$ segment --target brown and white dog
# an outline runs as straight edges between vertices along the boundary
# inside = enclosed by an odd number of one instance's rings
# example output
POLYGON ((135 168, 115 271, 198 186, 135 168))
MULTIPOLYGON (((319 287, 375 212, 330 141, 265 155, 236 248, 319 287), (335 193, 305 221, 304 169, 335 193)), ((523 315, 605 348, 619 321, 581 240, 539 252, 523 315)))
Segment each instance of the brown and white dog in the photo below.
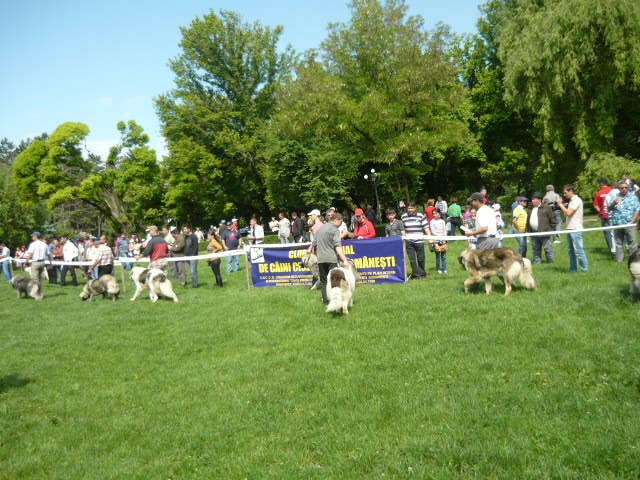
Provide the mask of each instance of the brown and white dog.
POLYGON ((492 290, 491 276, 502 275, 505 285, 505 295, 509 295, 512 290, 512 286, 517 282, 529 290, 535 290, 536 286, 532 273, 531 261, 523 257, 515 250, 508 247, 488 250, 477 250, 467 249, 462 252, 458 258, 459 262, 466 269, 470 276, 464 283, 465 294, 469 292, 469 286, 484 280, 486 295, 490 294, 492 290))
POLYGON ((135 295, 129 300, 135 301, 143 290, 148 287, 150 291, 149 296, 150 300, 154 303, 162 296, 171 299, 177 303, 178 299, 172 288, 172 284, 163 270, 155 268, 134 267, 131 272, 131 277, 136 287, 135 295))
POLYGON ((328 272, 326 292, 329 303, 325 311, 330 312, 348 314, 348 308, 353 306, 353 299, 355 292, 357 273, 355 266, 351 260, 346 264, 332 269, 328 272))

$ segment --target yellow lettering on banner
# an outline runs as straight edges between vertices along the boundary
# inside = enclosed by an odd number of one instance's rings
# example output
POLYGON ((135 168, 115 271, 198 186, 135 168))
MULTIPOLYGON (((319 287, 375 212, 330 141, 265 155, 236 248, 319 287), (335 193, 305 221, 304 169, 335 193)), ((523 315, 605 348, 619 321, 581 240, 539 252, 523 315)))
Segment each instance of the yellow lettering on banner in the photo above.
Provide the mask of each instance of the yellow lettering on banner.
POLYGON ((292 270, 291 265, 293 264, 287 263, 275 262, 270 264, 269 265, 269 271, 272 273, 291 272, 292 270))
POLYGON ((355 254, 354 246, 352 245, 347 245, 343 247, 343 253, 346 255, 355 254))
POLYGON ((295 250, 290 250, 288 256, 293 259, 294 258, 300 258, 304 256, 307 252, 307 250, 305 249, 299 249, 295 250))
POLYGON ((269 264, 258 264, 260 274, 261 273, 267 273, 269 272, 268 265, 269 264))
POLYGON ((396 257, 392 256, 384 257, 368 257, 364 256, 366 257, 352 259, 358 269, 376 268, 387 268, 396 266, 396 257))

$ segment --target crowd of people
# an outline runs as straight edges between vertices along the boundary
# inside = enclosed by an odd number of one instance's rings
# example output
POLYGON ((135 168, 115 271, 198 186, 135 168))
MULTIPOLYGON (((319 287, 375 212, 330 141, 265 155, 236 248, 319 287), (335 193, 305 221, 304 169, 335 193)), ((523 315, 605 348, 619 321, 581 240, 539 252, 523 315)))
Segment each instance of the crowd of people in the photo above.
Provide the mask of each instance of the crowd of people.
MULTIPOLYGON (((292 212, 289 219, 283 211, 268 222, 268 227, 281 244, 312 242, 312 249, 330 245, 347 238, 368 239, 381 235, 405 237, 406 254, 411 265, 411 279, 420 279, 427 276, 426 247, 435 254, 436 273, 446 275, 448 271, 447 258, 448 242, 446 237, 460 233, 468 238, 468 247, 474 249, 493 249, 503 246, 503 233, 533 233, 537 235, 517 238, 520 253, 526 258, 531 244, 533 263, 540 264, 544 261, 555 263, 555 244, 560 243, 560 236, 543 233, 559 230, 566 224, 570 272, 588 271, 589 264, 582 237, 584 204, 572 185, 566 185, 560 195, 552 185, 548 185, 544 194, 536 192, 529 198, 519 195, 510 206, 511 213, 509 226, 502 217, 502 205, 488 198, 486 188, 472 194, 465 205, 461 205, 458 197, 451 197, 448 202, 441 194, 420 206, 413 202, 399 201, 397 210, 387 209, 385 225, 371 205, 340 214, 333 206, 323 214, 317 208, 305 213, 292 212), (444 238, 424 240, 423 235, 444 238)), ((17 269, 30 264, 32 274, 39 278, 44 274, 52 284, 66 285, 69 274, 73 285, 78 285, 76 266, 48 264, 48 260, 88 262, 81 271, 89 279, 112 273, 115 259, 150 257, 150 265, 166 269, 185 287, 189 275, 193 289, 199 286, 197 256, 205 236, 202 229, 193 230, 186 224, 181 228, 167 226, 161 229, 150 225, 144 237, 122 233, 111 243, 107 237, 45 237, 34 231, 32 244, 16 248, 17 269), (184 261, 166 262, 168 257, 185 257, 184 261)), ((635 224, 640 216, 640 187, 627 176, 611 185, 602 177, 593 205, 603 226, 635 224)), ((264 244, 265 230, 260 219, 253 217, 247 227, 241 227, 237 217, 210 227, 207 236, 206 252, 215 253, 239 250, 245 245, 264 244)), ((635 225, 603 232, 607 247, 615 261, 623 261, 625 248, 631 251, 637 247, 636 230, 635 225)), ((208 259, 216 285, 222 288, 221 258, 208 259)), ((226 271, 231 273, 240 271, 240 254, 226 256, 226 271)), ((1 262, 2 271, 7 281, 12 278, 12 262, 1 262)), ((10 247, 0 242, 0 259, 11 256, 10 247)), ((337 261, 340 253, 325 256, 337 261)), ((126 270, 133 267, 126 260, 123 265, 126 270)))

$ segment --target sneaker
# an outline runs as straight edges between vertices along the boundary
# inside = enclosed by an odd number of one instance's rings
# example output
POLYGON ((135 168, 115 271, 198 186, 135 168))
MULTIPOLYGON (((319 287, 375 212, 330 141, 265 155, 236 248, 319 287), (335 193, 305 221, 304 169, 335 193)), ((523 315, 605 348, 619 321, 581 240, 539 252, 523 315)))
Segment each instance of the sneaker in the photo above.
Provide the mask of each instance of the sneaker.
POLYGON ((442 274, 442 271, 438 270, 437 272, 438 274, 442 274))
POLYGON ((445 275, 449 274, 448 273, 447 269, 446 271, 445 269, 442 273, 445 275))

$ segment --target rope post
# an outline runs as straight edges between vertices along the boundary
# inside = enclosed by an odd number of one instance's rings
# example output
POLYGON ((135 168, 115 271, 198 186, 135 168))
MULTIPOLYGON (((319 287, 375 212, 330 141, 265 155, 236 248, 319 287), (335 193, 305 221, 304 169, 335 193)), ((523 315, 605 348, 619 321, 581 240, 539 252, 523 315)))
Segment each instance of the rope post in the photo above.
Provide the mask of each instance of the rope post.
POLYGON ((126 289, 125 274, 124 275, 125 270, 124 263, 121 262, 120 265, 121 269, 121 273, 122 285, 123 292, 126 292, 126 289))
POLYGON ((251 289, 250 274, 250 265, 251 265, 249 261, 249 254, 248 252, 243 256, 245 257, 246 285, 247 289, 251 289))

